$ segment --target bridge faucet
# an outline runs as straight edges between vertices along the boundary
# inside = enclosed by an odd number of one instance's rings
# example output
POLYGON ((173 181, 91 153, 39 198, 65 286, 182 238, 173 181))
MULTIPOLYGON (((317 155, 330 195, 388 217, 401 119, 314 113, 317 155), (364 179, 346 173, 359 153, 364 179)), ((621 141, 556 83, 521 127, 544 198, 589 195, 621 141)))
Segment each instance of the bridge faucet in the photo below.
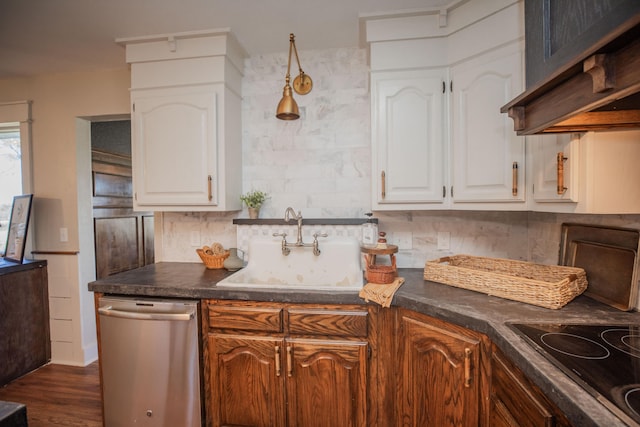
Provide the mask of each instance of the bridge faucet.
POLYGON ((292 219, 297 220, 297 237, 295 245, 298 246, 304 246, 302 239, 302 216, 300 211, 296 214, 295 210, 291 207, 288 207, 285 212, 284 220, 288 223, 292 219))

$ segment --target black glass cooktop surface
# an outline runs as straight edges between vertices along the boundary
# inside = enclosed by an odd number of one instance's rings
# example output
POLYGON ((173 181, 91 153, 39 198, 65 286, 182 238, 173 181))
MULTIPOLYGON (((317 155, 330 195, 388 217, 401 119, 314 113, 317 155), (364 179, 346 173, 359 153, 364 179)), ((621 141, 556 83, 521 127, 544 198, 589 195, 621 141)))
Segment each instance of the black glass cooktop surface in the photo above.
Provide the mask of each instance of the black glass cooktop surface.
POLYGON ((640 325, 570 325, 548 324, 511 324, 510 326, 560 369, 573 379, 629 425, 640 426, 640 325))

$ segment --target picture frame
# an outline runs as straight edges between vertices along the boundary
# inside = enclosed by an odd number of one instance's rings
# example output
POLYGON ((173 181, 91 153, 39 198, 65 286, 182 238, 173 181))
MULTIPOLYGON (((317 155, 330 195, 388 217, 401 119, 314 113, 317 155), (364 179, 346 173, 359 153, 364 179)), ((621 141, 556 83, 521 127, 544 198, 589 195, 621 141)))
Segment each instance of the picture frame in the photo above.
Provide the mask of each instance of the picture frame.
POLYGON ((4 259, 19 263, 23 263, 28 228, 33 194, 25 194, 27 195, 14 196, 10 217, 4 259))

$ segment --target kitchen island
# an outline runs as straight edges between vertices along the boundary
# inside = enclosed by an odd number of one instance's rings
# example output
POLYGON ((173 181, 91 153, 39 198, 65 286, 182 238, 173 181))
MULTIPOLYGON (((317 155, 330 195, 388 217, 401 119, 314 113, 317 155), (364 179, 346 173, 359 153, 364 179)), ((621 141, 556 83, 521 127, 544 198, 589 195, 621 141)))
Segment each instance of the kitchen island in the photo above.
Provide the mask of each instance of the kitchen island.
MULTIPOLYGON (((622 426, 626 425, 595 398, 567 376, 521 338, 509 325, 513 323, 575 323, 640 324, 640 314, 623 312, 585 297, 581 295, 560 310, 551 310, 423 280, 423 269, 399 269, 399 275, 405 278, 405 282, 395 294, 391 309, 402 309, 428 316, 486 336, 530 381, 536 385, 553 404, 557 406, 574 426, 622 426)), ((89 284, 89 289, 99 294, 125 295, 145 297, 264 302, 281 304, 369 305, 354 292, 329 292, 325 291, 217 288, 216 283, 231 274, 225 270, 207 270, 202 264, 190 263, 158 263, 103 279, 89 284)), ((388 313, 389 309, 380 309, 380 313, 388 313)))

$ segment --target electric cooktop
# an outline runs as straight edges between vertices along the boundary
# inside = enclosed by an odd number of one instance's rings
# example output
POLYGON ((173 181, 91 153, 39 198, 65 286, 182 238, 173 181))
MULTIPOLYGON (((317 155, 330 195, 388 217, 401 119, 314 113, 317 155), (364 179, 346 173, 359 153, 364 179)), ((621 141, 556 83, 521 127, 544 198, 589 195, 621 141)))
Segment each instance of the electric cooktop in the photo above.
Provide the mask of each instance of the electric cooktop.
POLYGON ((547 324, 511 324, 511 326, 535 348, 560 369, 596 398, 623 421, 632 426, 640 426, 640 325, 569 325, 547 324))

